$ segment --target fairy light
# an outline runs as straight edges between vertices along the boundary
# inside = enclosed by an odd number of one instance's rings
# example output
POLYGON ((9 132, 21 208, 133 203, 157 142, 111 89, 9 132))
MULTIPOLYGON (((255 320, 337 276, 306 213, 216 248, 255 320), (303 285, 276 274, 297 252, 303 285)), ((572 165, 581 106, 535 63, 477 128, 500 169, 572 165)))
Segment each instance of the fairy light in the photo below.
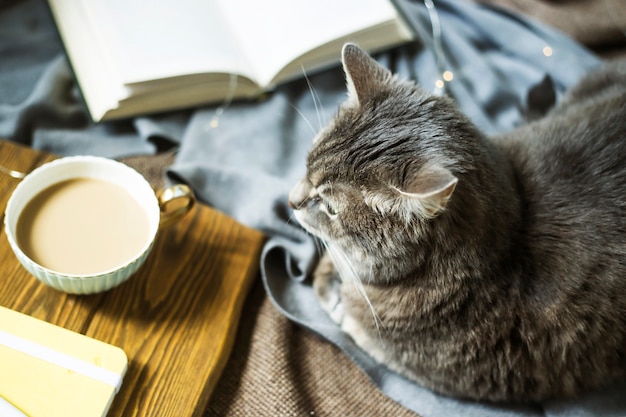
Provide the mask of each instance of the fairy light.
MULTIPOLYGON (((445 93, 446 85, 454 80, 455 76, 452 70, 444 69, 446 66, 446 60, 444 55, 444 51, 442 39, 442 31, 441 24, 435 4, 434 0, 422 0, 427 10, 431 25, 432 45, 435 57, 435 62, 440 72, 440 78, 437 78, 434 83, 435 87, 435 93, 440 94, 445 93)), ((542 48, 542 52, 545 57, 552 57, 554 52, 551 46, 546 45, 542 48)))
POLYGON ((429 19, 431 24, 432 45, 435 56, 436 65, 440 71, 442 78, 435 80, 435 94, 441 94, 445 92, 445 83, 450 81, 453 79, 453 75, 452 71, 443 69, 447 66, 443 47, 441 25, 438 13, 433 0, 422 0, 427 10, 429 19))
POLYGON ((217 107, 211 119, 208 124, 211 129, 215 129, 219 126, 221 117, 224 112, 231 104, 234 98, 236 92, 237 86, 237 76, 231 73, 229 83, 229 89, 227 94, 224 100, 219 107, 217 107))
POLYGON ((553 51, 551 47, 549 46, 545 46, 542 51, 545 57, 551 57, 553 53, 553 51))

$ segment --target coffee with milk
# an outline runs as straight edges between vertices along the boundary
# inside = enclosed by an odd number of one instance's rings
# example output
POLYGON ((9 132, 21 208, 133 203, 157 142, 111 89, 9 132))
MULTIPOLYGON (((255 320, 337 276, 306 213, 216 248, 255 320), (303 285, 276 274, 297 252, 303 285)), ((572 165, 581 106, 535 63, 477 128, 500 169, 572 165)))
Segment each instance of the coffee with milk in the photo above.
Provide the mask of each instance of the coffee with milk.
POLYGON ((121 186, 105 180, 90 178, 74 178, 54 184, 38 193, 24 208, 18 219, 17 228, 17 241, 24 253, 34 261, 48 269, 62 273, 76 275, 97 273, 116 268, 141 254, 151 240, 149 221, 146 212, 131 194, 121 186))

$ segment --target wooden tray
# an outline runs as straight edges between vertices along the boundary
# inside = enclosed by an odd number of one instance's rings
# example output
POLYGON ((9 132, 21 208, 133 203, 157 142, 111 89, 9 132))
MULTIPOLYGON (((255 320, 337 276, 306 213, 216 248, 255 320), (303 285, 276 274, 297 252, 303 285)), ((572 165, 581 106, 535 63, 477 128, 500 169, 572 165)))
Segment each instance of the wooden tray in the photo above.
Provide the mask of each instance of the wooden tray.
MULTIPOLYGON (((230 354, 238 323, 248 290, 258 275, 259 254, 265 237, 259 232, 246 227, 205 205, 198 204, 182 221, 160 232, 148 260, 129 281, 105 293, 83 296, 61 293, 40 283, 20 265, 10 248, 2 227, 0 238, 0 305, 7 307, 122 348, 129 359, 129 367, 120 391, 115 398, 108 416, 148 416, 163 417, 200 416, 204 414, 209 398, 230 354)), ((56 157, 5 141, 0 141, 0 166, 27 172, 56 157)), ((20 181, 0 172, 0 210, 2 217, 10 194, 20 181)))

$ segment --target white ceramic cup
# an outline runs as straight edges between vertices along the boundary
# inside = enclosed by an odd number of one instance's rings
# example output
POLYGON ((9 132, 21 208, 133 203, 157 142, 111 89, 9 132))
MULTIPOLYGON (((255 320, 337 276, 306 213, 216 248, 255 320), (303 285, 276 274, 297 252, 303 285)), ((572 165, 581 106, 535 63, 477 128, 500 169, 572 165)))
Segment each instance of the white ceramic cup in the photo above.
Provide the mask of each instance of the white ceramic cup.
POLYGON ((5 231, 10 245, 17 258, 26 269, 39 280, 60 291, 77 294, 85 294, 105 291, 126 281, 144 262, 151 250, 159 228, 177 221, 185 215, 194 205, 195 199, 191 190, 183 185, 174 185, 163 190, 157 195, 151 186, 141 174, 123 163, 105 158, 89 156, 73 156, 58 159, 40 166, 25 177, 18 185, 9 199, 5 213, 5 231), (125 261, 112 268, 85 275, 67 273, 50 269, 39 264, 25 254, 18 244, 17 235, 18 220, 26 205, 39 193, 52 185, 68 180, 80 178, 104 180, 122 187, 134 197, 147 217, 149 225, 149 235, 140 251, 125 261), (175 200, 179 202, 173 210, 168 209, 168 204, 175 200))

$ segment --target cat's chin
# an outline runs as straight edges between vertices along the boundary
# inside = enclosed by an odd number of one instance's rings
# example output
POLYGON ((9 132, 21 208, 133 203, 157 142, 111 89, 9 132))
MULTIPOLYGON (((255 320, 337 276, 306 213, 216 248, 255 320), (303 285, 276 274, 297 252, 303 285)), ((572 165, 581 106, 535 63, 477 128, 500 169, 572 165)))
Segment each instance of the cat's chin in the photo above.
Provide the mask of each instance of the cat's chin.
POLYGON ((311 226, 309 222, 307 221, 305 212, 301 210, 294 210, 294 216, 300 225, 309 233, 319 238, 323 238, 323 237, 319 230, 318 230, 311 226))

